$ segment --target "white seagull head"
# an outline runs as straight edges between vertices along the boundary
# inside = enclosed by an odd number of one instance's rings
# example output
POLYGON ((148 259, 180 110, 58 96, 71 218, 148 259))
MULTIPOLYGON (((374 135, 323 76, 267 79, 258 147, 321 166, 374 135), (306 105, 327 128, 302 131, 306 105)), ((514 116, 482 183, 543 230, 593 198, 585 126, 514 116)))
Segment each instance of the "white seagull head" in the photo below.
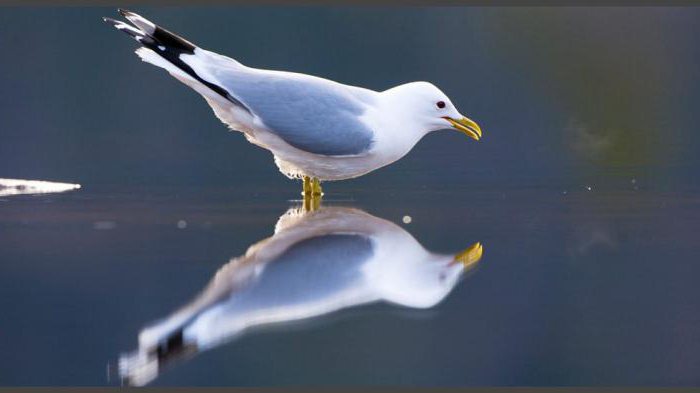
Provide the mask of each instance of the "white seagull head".
POLYGON ((446 94, 433 84, 421 81, 403 84, 387 90, 382 93, 395 109, 401 112, 402 123, 409 129, 423 135, 435 131, 449 128, 453 128, 478 141, 483 135, 478 124, 460 113, 446 94))

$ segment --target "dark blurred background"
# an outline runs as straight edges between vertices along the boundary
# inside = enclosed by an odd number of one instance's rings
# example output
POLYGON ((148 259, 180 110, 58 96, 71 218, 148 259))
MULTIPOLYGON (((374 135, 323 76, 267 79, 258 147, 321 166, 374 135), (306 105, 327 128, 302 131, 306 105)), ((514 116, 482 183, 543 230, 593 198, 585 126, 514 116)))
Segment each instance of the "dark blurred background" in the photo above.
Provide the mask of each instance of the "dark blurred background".
MULTIPOLYGON (((226 54, 250 66, 307 73, 378 90, 414 80, 429 80, 445 90, 462 112, 480 122, 486 136, 478 145, 451 131, 426 137, 403 161, 365 177, 332 187, 362 187, 389 182, 444 187, 446 181, 480 187, 542 186, 581 187, 591 183, 624 186, 634 177, 640 186, 668 188, 696 187, 697 153, 698 49, 700 10, 692 8, 589 8, 333 7, 238 6, 234 7, 136 7, 136 11, 208 49, 226 54)), ((33 178, 91 184, 233 185, 237 183, 284 184, 268 152, 248 144, 240 134, 227 132, 203 100, 160 69, 143 63, 132 53, 137 44, 102 23, 100 16, 115 16, 115 8, 4 8, 0 14, 0 45, 4 54, 0 67, 0 177, 33 178)))

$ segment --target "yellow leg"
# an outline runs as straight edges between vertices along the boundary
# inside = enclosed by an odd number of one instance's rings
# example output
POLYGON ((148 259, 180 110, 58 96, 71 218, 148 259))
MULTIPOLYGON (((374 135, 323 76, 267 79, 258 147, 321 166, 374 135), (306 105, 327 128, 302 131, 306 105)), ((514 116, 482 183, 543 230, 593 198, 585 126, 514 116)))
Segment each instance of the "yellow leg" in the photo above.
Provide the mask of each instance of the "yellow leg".
POLYGON ((323 194, 322 188, 320 184, 320 182, 317 178, 313 178, 311 183, 312 189, 312 195, 321 197, 323 194))
POLYGON ((302 182, 303 180, 302 187, 302 193, 300 193, 304 196, 309 195, 311 192, 311 180, 308 176, 304 176, 302 182))
POLYGON ((304 210, 305 212, 309 212, 317 210, 320 208, 322 198, 320 197, 316 197, 311 194, 307 195, 304 195, 303 202, 304 210))
POLYGON ((303 178, 303 191, 302 191, 304 207, 305 211, 312 211, 317 210, 320 206, 323 193, 320 185, 320 181, 316 178, 311 178, 305 175, 303 178))

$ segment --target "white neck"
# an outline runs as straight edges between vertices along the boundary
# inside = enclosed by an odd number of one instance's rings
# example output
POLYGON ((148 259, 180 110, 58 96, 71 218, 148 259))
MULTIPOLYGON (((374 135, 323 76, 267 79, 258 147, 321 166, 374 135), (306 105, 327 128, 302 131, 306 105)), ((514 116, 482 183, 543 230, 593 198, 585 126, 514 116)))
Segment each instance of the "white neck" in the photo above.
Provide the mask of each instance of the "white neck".
POLYGON ((377 93, 376 107, 368 110, 364 118, 376 132, 375 144, 388 163, 397 160, 405 155, 431 130, 426 130, 419 122, 411 121, 412 113, 408 110, 409 106, 405 101, 405 96, 400 95, 400 87, 377 93))

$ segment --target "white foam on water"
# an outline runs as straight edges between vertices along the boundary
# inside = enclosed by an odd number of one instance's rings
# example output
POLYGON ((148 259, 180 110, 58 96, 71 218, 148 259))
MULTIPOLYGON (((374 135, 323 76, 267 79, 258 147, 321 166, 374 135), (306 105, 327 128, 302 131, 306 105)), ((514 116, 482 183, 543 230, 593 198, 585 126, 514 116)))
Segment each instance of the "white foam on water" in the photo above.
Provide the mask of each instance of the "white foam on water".
POLYGON ((57 193, 80 189, 81 185, 77 184, 53 182, 36 180, 14 179, 0 178, 0 196, 32 194, 57 193))

